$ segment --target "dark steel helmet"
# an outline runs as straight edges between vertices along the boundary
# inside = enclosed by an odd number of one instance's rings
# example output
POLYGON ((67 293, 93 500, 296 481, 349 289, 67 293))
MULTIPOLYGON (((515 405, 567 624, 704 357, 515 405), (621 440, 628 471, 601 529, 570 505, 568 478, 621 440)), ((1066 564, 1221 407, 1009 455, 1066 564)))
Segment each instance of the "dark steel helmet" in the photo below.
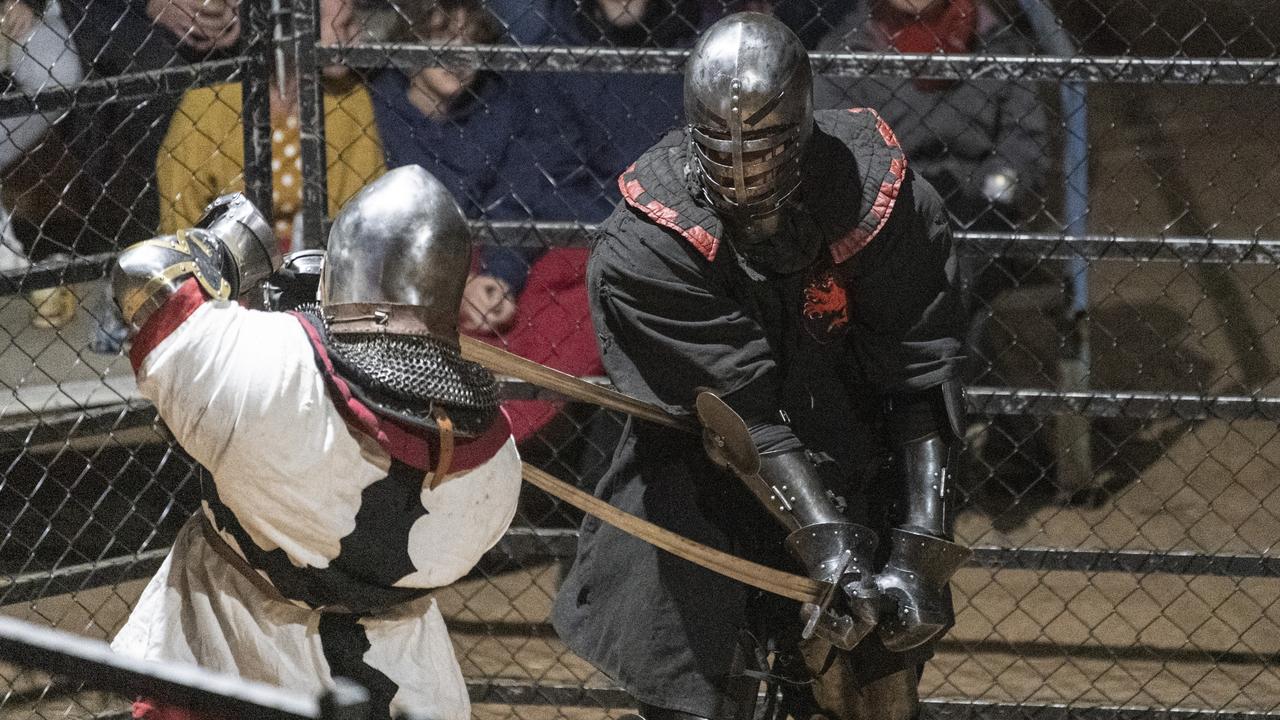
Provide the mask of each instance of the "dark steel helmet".
POLYGON ((709 27, 694 46, 685 70, 684 103, 690 130, 693 159, 690 166, 709 203, 740 222, 777 212, 800 183, 802 154, 813 128, 812 71, 807 53, 798 37, 780 21, 768 15, 746 12, 727 16, 709 27))
POLYGON ((471 234, 460 208, 446 187, 420 166, 405 166, 390 171, 361 190, 339 213, 330 232, 321 280, 320 303, 334 333, 380 333, 431 337, 457 348, 457 316, 471 261, 471 234))

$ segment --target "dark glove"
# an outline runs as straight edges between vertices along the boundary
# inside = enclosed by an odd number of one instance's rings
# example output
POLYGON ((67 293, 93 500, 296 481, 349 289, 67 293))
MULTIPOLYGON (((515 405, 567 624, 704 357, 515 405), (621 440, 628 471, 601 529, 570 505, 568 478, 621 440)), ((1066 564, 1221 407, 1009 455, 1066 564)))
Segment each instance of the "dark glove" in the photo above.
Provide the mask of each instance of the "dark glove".
POLYGON ((792 532, 785 541, 788 552, 805 567, 811 579, 834 584, 838 597, 829 598, 823 604, 807 603, 802 607, 802 618, 805 622, 804 638, 816 634, 842 649, 852 649, 876 627, 880 615, 881 593, 873 571, 872 560, 877 541, 874 533, 866 527, 846 522, 831 522, 806 526, 792 532))
POLYGON ((286 254, 280 267, 263 285, 263 302, 266 309, 281 311, 294 309, 302 305, 317 302, 322 262, 324 255, 324 250, 308 249, 286 254))

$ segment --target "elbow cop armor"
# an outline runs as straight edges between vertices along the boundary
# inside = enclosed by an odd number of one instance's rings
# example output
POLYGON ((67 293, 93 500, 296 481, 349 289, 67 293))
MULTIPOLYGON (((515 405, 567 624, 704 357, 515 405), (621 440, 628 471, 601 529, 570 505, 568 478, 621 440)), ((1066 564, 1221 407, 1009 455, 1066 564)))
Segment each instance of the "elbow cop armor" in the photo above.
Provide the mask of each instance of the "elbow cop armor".
POLYGON ((189 278, 195 278, 209 297, 223 300, 239 296, 270 275, 278 260, 275 240, 264 217, 242 194, 221 196, 211 204, 196 227, 133 244, 120 253, 111 274, 113 295, 125 321, 133 332, 139 330, 156 310, 189 278))

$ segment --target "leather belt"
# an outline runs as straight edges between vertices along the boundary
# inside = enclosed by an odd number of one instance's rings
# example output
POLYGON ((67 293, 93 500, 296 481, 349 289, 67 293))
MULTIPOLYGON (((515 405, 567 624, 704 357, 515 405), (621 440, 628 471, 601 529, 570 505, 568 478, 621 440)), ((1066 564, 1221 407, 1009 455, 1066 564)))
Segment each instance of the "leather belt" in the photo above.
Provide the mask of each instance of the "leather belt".
POLYGON ((255 569, 220 536, 206 515, 199 513, 199 522, 205 539, 212 549, 234 569, 253 585, 256 589, 272 600, 326 614, 352 614, 348 608, 337 604, 314 607, 300 601, 291 600, 282 595, 278 589, 255 569))

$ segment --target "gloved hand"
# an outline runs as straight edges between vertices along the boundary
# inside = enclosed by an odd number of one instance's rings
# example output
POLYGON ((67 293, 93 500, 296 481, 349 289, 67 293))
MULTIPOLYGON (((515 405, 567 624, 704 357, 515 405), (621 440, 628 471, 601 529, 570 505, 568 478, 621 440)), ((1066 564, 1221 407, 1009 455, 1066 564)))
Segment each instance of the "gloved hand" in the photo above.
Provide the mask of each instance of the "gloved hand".
POLYGON ((851 649, 875 628, 880 614, 880 590, 876 583, 871 561, 876 545, 875 533, 862 526, 845 522, 831 522, 803 527, 790 534, 786 541, 788 551, 804 565, 810 578, 832 584, 831 593, 816 603, 806 603, 800 612, 805 625, 802 636, 806 638, 816 634, 842 649, 851 649))
POLYGON ((263 285, 263 306, 270 310, 292 310, 304 304, 317 302, 324 250, 307 249, 290 253, 284 256, 281 267, 263 285))
POLYGON ((278 244, 264 216, 242 193, 219 196, 207 206, 195 229, 207 231, 203 239, 206 244, 218 246, 222 278, 230 284, 233 296, 240 296, 256 290, 261 282, 267 279, 281 265, 281 255, 278 244))
POLYGON ((956 570, 964 564, 972 553, 967 547, 941 538, 899 528, 893 530, 891 556, 885 567, 874 579, 883 597, 883 614, 877 631, 882 641, 890 651, 905 651, 927 643, 944 630, 951 619, 950 601, 946 593, 946 585, 956 570))

